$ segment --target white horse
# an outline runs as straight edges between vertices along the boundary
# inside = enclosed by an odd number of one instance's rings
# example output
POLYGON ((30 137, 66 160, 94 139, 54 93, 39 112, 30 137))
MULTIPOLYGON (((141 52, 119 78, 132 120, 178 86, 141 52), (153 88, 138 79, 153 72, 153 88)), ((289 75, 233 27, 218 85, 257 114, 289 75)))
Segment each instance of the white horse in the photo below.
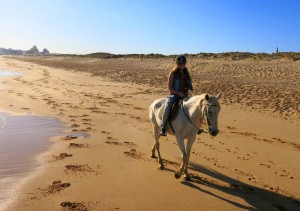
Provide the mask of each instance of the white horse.
MULTIPOLYGON (((218 116, 220 109, 220 104, 217 100, 221 97, 221 93, 216 96, 212 96, 207 94, 200 94, 202 95, 194 96, 189 98, 187 97, 183 99, 183 105, 180 109, 176 118, 172 122, 173 130, 168 125, 167 133, 171 135, 175 135, 177 142, 181 152, 182 158, 182 163, 179 169, 175 172, 175 176, 178 180, 181 176, 183 172, 185 180, 190 180, 188 172, 188 164, 190 156, 191 149, 194 142, 196 138, 196 135, 202 132, 200 125, 205 121, 207 122, 209 130, 210 136, 215 136, 219 133, 218 126, 218 116), (185 137, 187 139, 186 148, 184 142, 184 141, 185 137)), ((151 157, 156 159, 155 152, 156 148, 158 155, 159 168, 163 170, 164 166, 160 153, 160 145, 159 141, 160 135, 160 127, 162 123, 161 117, 164 110, 165 98, 156 100, 150 105, 149 110, 149 116, 152 123, 155 140, 154 144, 152 148, 152 153, 151 157)))

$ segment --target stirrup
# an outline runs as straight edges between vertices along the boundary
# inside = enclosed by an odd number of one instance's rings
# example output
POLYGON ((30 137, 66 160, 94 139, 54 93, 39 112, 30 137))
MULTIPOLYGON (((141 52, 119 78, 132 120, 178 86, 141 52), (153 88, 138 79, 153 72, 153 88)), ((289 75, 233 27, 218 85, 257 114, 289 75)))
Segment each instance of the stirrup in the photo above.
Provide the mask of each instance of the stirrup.
POLYGON ((166 136, 166 129, 164 128, 162 128, 160 132, 160 136, 166 136))

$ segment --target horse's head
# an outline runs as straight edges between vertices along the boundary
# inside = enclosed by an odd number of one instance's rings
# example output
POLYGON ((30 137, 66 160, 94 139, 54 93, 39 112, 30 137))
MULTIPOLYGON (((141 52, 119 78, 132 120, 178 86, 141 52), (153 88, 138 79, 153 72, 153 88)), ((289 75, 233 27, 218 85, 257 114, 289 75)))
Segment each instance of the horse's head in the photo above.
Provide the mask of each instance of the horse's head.
POLYGON ((205 100, 202 107, 202 114, 204 119, 207 123, 208 124, 209 132, 211 136, 215 136, 217 135, 219 131, 218 126, 218 115, 221 109, 220 104, 218 101, 220 99, 221 95, 220 93, 216 96, 211 96, 207 94, 205 96, 205 100))

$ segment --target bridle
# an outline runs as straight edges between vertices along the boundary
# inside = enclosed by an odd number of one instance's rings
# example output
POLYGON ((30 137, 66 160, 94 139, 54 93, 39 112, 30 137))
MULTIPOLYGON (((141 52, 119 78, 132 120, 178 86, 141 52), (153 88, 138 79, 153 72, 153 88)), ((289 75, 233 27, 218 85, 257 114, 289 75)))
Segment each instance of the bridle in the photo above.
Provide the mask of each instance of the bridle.
POLYGON ((203 120, 204 118, 205 122, 207 122, 209 130, 211 127, 208 117, 209 113, 208 114, 209 110, 208 108, 212 105, 209 103, 204 103, 204 108, 202 112, 203 120))
MULTIPOLYGON (((202 114, 202 115, 204 119, 207 123, 208 125, 209 131, 211 130, 211 126, 209 121, 207 117, 208 117, 209 113, 208 112, 208 107, 212 106, 216 106, 218 105, 213 105, 207 102, 207 103, 204 104, 204 107, 203 112, 199 109, 202 114)), ((199 135, 203 132, 206 133, 208 133, 202 129, 197 127, 192 121, 187 114, 185 110, 183 105, 182 104, 183 111, 185 115, 189 121, 193 126, 195 128, 199 131, 198 132, 197 134, 199 135)))
POLYGON ((209 107, 216 107, 219 105, 213 104, 207 102, 205 103, 204 104, 204 108, 202 113, 203 119, 207 122, 209 130, 211 130, 212 127, 210 121, 209 123, 209 119, 208 116, 210 115, 209 111, 209 107))
MULTIPOLYGON (((202 116, 207 123, 208 125, 209 131, 210 133, 211 132, 211 128, 212 128, 211 124, 210 124, 208 116, 210 115, 209 113, 209 109, 207 108, 212 107, 218 106, 219 105, 212 104, 207 102, 203 104, 204 106, 203 110, 202 110, 199 105, 199 110, 202 114, 202 116)), ((200 135, 202 133, 209 133, 206 131, 205 131, 201 128, 199 128, 194 124, 185 110, 185 108, 183 104, 181 104, 183 112, 187 118, 190 123, 191 123, 194 128, 198 130, 197 134, 200 135)), ((174 133, 176 132, 174 130, 171 124, 171 127, 174 133)))

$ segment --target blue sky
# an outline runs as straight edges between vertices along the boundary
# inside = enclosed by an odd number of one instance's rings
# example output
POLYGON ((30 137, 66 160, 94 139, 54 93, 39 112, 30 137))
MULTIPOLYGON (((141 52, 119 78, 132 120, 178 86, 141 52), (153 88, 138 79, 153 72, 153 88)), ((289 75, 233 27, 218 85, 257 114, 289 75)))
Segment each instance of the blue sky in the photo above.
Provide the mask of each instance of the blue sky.
POLYGON ((147 53, 174 54, 208 52, 218 53, 235 51, 256 53, 260 52, 273 53, 278 46, 279 51, 289 51, 300 52, 300 1, 295 0, 154 0, 13 0, 0 0, 0 47, 28 50, 35 44, 41 50, 46 47, 50 52, 84 54, 96 52, 106 52, 118 54, 141 53, 147 53))

